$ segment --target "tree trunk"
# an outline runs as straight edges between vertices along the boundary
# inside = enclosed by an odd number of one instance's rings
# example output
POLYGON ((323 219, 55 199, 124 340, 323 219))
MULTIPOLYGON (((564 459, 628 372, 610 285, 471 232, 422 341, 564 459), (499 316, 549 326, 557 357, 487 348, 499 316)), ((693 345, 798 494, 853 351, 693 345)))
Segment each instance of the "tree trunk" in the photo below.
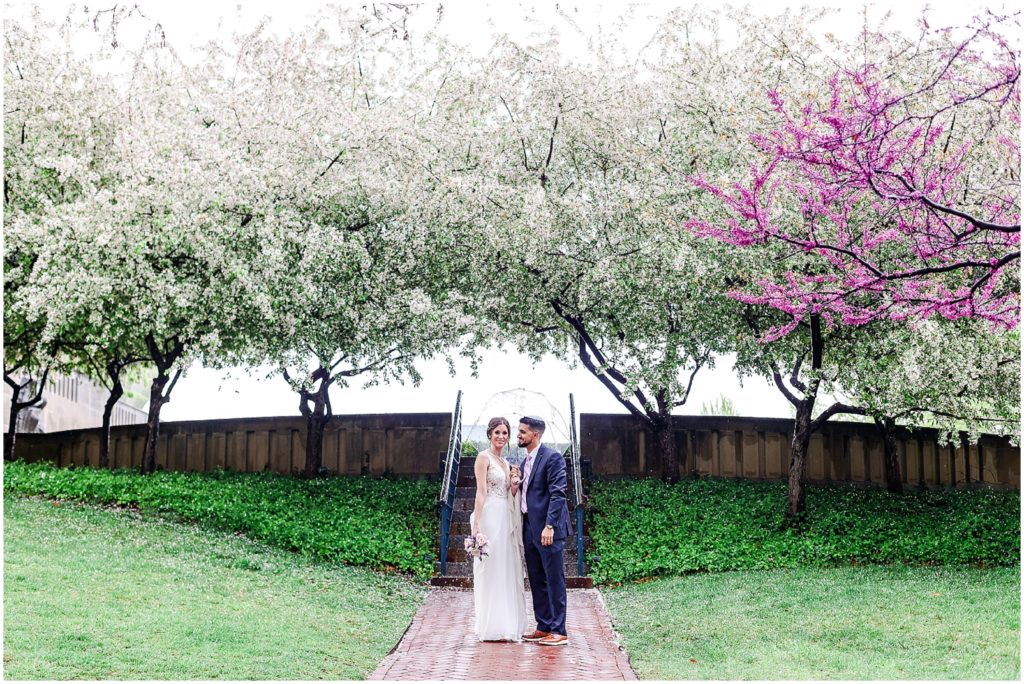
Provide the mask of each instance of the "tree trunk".
MULTIPOLYGON (((970 455, 970 445, 967 434, 966 432, 960 432, 960 442, 963 455, 965 477, 964 482, 968 484, 970 483, 970 474, 971 470, 969 461, 970 455)), ((955 473, 956 469, 955 466, 951 468, 954 474, 954 485, 955 483, 955 473)))
POLYGON ((116 379, 105 404, 102 422, 102 428, 100 446, 99 467, 104 468, 109 467, 110 440, 111 417, 113 409, 123 394, 123 387, 119 379, 116 379))
POLYGON ((167 373, 184 351, 185 346, 176 335, 163 343, 170 348, 165 351, 160 347, 152 333, 146 335, 146 343, 151 357, 157 368, 157 376, 152 380, 150 405, 147 421, 147 433, 140 471, 144 474, 150 474, 156 471, 156 449, 159 430, 159 415, 163 405, 170 401, 170 395, 182 372, 180 367, 171 379, 167 373))
MULTIPOLYGON (((322 449, 325 426, 333 415, 329 395, 329 387, 333 380, 327 368, 321 366, 310 376, 314 383, 319 382, 319 386, 313 391, 299 389, 300 399, 299 410, 306 419, 307 428, 306 441, 306 457, 302 477, 311 479, 320 475, 322 467, 322 449)), ((286 369, 283 373, 285 380, 291 384, 291 379, 286 369)))
POLYGON ((899 457, 894 436, 895 422, 890 418, 880 419, 876 417, 875 421, 881 431, 884 448, 885 475, 887 486, 887 490, 891 493, 903 493, 903 485, 899 457))
POLYGON ((8 431, 4 436, 4 460, 13 460, 15 447, 17 419, 23 409, 37 405, 41 400, 49 371, 47 367, 43 372, 39 381, 35 395, 26 401, 20 401, 21 393, 32 384, 31 379, 20 385, 9 375, 5 371, 4 380, 12 389, 12 396, 9 414, 9 426, 8 431))
MULTIPOLYGON (((790 398, 796 408, 790 470, 788 481, 788 493, 787 518, 794 519, 805 511, 806 487, 806 477, 809 455, 810 438, 814 428, 812 417, 821 378, 813 377, 805 384, 793 383, 804 392, 802 399, 790 398)), ((810 316, 811 349, 812 371, 816 372, 822 368, 825 341, 821 329, 820 315, 814 314, 810 316)), ((792 378, 797 377, 802 358, 794 368, 792 378)))
POLYGON ((794 430, 791 448, 791 460, 788 479, 788 497, 787 516, 791 518, 801 514, 805 509, 805 491, 807 467, 811 434, 811 417, 816 397, 813 395, 802 400, 797 407, 797 413, 794 422, 794 430))
POLYGON ((303 474, 304 478, 312 478, 319 475, 322 467, 322 451, 324 430, 329 419, 322 411, 318 414, 311 412, 307 419, 306 459, 303 474))
POLYGON ((667 416, 656 422, 653 429, 656 448, 662 466, 661 479, 674 485, 680 480, 678 449, 671 423, 671 417, 667 416))
POLYGON ((159 431, 159 416, 161 408, 165 402, 164 390, 170 379, 166 372, 161 370, 151 383, 150 403, 147 424, 147 435, 143 455, 141 469, 141 474, 150 474, 156 471, 156 448, 159 431))
POLYGON ((10 461, 14 459, 14 450, 16 435, 16 429, 17 419, 22 408, 16 400, 16 395, 11 404, 9 415, 9 426, 8 431, 4 436, 4 460, 10 461))

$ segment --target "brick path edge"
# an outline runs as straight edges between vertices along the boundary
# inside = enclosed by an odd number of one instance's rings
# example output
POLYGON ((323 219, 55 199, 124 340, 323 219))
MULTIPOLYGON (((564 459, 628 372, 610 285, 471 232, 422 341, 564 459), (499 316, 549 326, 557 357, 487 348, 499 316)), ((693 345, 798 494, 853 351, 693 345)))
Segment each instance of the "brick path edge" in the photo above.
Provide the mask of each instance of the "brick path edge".
MULTIPOLYGON (((620 681, 637 679, 619 636, 614 630, 602 596, 596 589, 568 590, 567 628, 570 645, 562 647, 546 647, 531 643, 503 643, 479 642, 473 633, 473 598, 471 590, 432 588, 396 647, 384 659, 367 679, 410 681, 437 680, 504 680, 508 681, 553 680, 620 681)), ((527 595, 529 630, 534 628, 531 600, 527 595)))

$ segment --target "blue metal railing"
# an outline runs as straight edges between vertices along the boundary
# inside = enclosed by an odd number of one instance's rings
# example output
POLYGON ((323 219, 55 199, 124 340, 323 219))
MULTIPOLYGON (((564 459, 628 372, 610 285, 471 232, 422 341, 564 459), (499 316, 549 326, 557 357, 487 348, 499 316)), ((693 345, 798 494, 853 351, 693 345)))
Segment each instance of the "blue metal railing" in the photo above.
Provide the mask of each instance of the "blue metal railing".
POLYGON ((462 393, 459 389, 452 418, 452 427, 445 462, 439 503, 441 518, 440 569, 441 576, 446 576, 447 554, 449 543, 449 537, 462 449, 462 412, 461 401, 462 393))
POLYGON ((576 427, 576 414, 573 394, 569 394, 570 410, 570 437, 571 449, 570 453, 571 459, 571 475, 573 483, 572 490, 576 522, 577 560, 577 572, 580 577, 584 577, 584 546, 583 533, 584 503, 582 484, 579 445, 576 427))

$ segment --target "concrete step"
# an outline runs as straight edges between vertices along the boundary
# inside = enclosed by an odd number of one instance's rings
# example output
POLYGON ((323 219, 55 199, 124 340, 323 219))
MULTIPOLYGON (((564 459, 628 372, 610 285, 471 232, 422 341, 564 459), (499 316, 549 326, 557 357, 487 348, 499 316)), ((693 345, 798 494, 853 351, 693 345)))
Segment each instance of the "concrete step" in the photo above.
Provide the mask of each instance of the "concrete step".
MULTIPOLYGON (((586 589, 593 588, 594 584, 592 577, 575 577, 566 577, 566 587, 572 589, 586 589)), ((528 583, 527 581, 527 590, 529 590, 528 583)))
MULTIPOLYGON (((468 560, 465 551, 462 541, 456 544, 454 543, 449 544, 446 555, 446 559, 449 563, 454 562, 462 562, 468 560)), ((564 556, 565 565, 575 568, 578 557, 576 547, 565 549, 564 556)), ((585 565, 587 562, 587 555, 584 559, 585 565)))
MULTIPOLYGON (((472 492, 469 496, 463 497, 456 497, 453 503, 452 508, 452 512, 467 511, 471 512, 474 508, 475 504, 475 487, 459 487, 456 489, 465 489, 472 492)), ((568 504, 570 515, 574 515, 574 509, 570 501, 568 504)))
MULTIPOLYGON (((472 501, 469 506, 464 508, 454 508, 451 514, 451 519, 452 523, 467 522, 469 521, 470 515, 473 511, 472 501)), ((575 516, 570 515, 570 521, 574 528, 576 523, 575 516)))
MULTIPOLYGON (((473 586, 473 577, 436 577, 431 578, 430 583, 432 586, 443 587, 454 587, 471 589, 473 586)), ((589 577, 566 577, 566 585, 568 589, 586 589, 593 588, 593 580, 589 577)), ((524 587, 526 591, 531 591, 528 580, 524 582, 524 587)))
MULTIPOLYGON (((450 547, 446 554, 446 559, 448 563, 459 562, 466 562, 467 556, 463 548, 450 547)), ((572 553, 566 553, 564 557, 564 562, 567 567, 571 567, 575 573, 577 556, 574 550, 572 553)), ((587 557, 584 558, 585 568, 589 567, 587 557)))
POLYGON ((430 586, 444 587, 473 588, 473 577, 468 577, 436 576, 430 579, 430 586))
MULTIPOLYGON (((472 563, 467 560, 463 551, 458 557, 449 556, 446 563, 446 567, 445 576, 468 577, 472 577, 472 563)), ((563 569, 566 577, 577 576, 578 567, 575 555, 571 557, 567 554, 564 559, 563 569)), ((435 560, 435 576, 441 576, 440 562, 435 560)), ((584 565, 584 574, 589 572, 589 565, 585 560, 584 565)))
MULTIPOLYGON (((456 545, 462 548, 464 537, 471 535, 471 528, 470 524, 467 520, 466 522, 453 522, 449 531, 449 545, 456 545)), ((567 550, 576 548, 577 543, 575 534, 566 538, 565 545, 567 550)), ((591 540, 589 536, 585 534, 583 538, 585 551, 591 547, 591 540)), ((440 545, 440 535, 435 535, 434 541, 435 545, 440 545)))

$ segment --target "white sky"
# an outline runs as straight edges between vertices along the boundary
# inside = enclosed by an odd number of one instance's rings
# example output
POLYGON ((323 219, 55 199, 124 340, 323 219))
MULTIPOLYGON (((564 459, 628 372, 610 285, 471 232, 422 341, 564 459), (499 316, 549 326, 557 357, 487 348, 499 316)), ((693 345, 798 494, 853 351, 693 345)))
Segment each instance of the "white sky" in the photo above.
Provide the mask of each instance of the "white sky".
MULTIPOLYGON (((418 366, 424 379, 420 387, 394 385, 362 389, 359 383, 331 393, 334 413, 451 412, 458 389, 464 391, 464 422, 470 424, 500 414, 512 416, 522 409, 549 415, 556 409, 568 417, 568 394, 574 393, 578 412, 626 412, 605 387, 582 367, 572 370, 559 360, 547 359, 535 365, 521 354, 487 351, 478 378, 471 378, 468 363, 456 362, 457 377, 451 377, 443 360, 422 361, 418 366), (528 391, 494 396, 517 388, 528 391)), ((167 420, 298 414, 298 398, 279 376, 263 380, 268 372, 234 369, 227 378, 223 372, 194 367, 180 380, 161 416, 167 420)), ((141 1, 137 3, 148 17, 162 22, 169 42, 182 52, 217 35, 250 27, 262 16, 270 17, 270 28, 285 31, 297 27, 322 4, 308 0, 226 2, 218 0, 141 1)), ((560 26, 563 48, 571 49, 578 36, 555 11, 556 2, 444 2, 441 23, 455 37, 481 51, 495 29, 521 38, 546 25, 560 26)), ((747 379, 741 388, 728 358, 722 358, 714 370, 704 369, 698 374, 690 400, 677 414, 700 414, 701 405, 722 395, 732 399, 740 416, 786 417, 792 415, 789 405, 774 386, 760 379, 747 379)), ((626 3, 560 3, 560 8, 584 30, 608 29, 612 21, 627 7, 626 3)), ((962 25, 987 7, 1006 8, 1005 3, 941 2, 929 10, 931 26, 962 25)), ((910 30, 925 4, 916 2, 868 2, 869 17, 878 19, 891 10, 891 27, 910 30)), ((862 4, 812 3, 837 8, 837 13, 821 23, 821 30, 850 38, 862 23, 862 4)), ((649 38, 651 24, 641 19, 686 3, 634 3, 639 17, 627 34, 626 42, 638 48, 649 38)), ((755 2, 753 12, 775 13, 802 3, 755 2)), ((437 18, 437 2, 426 2, 419 16, 430 24, 437 18)), ((5 15, 17 17, 25 12, 28 2, 4 3, 5 15)), ((57 17, 67 13, 66 4, 47 2, 46 13, 57 17)), ((89 4, 93 10, 115 4, 97 5, 89 4)))

